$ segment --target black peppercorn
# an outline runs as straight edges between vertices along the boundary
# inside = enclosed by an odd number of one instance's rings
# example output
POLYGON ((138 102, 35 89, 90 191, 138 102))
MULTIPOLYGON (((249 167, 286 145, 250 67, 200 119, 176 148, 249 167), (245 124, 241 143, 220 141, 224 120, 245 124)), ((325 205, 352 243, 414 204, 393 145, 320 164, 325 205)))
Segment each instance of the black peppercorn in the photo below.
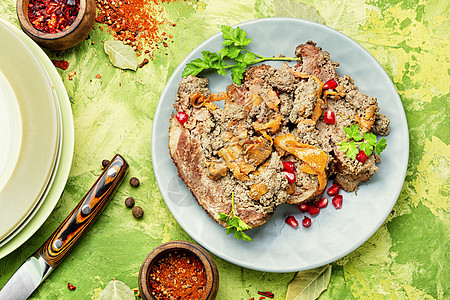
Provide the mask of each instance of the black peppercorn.
POLYGON ((138 206, 137 206, 132 209, 132 213, 135 218, 138 219, 142 218, 142 217, 144 213, 142 208, 138 206))
POLYGON ((106 168, 109 164, 110 162, 110 161, 106 159, 102 161, 102 169, 106 168))
POLYGON ((130 180, 130 185, 133 187, 138 187, 140 183, 139 179, 135 177, 132 177, 130 180))
POLYGON ((135 205, 135 200, 133 198, 129 197, 127 199, 126 197, 125 203, 126 207, 131 208, 135 205))

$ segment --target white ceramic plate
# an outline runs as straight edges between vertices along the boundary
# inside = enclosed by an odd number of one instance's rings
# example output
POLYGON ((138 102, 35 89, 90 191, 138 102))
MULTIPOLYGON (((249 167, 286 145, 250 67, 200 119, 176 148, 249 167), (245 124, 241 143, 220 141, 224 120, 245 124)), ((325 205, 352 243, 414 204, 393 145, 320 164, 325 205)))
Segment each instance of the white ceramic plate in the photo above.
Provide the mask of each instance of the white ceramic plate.
POLYGON ((70 102, 66 91, 59 74, 50 60, 43 50, 33 41, 20 30, 4 20, 0 19, 0 24, 7 27, 22 40, 37 57, 44 68, 52 83, 57 97, 56 99, 60 107, 62 120, 61 129, 60 160, 54 173, 51 185, 47 187, 45 194, 39 208, 35 211, 33 216, 26 224, 22 223, 18 229, 18 233, 7 241, 0 243, 0 259, 19 247, 34 234, 45 221, 53 210, 57 203, 64 189, 69 173, 72 162, 74 143, 74 127, 70 102))
MULTIPOLYGON (((201 51, 208 50, 217 52, 221 47, 222 40, 221 33, 216 34, 201 44, 188 55, 173 73, 162 94, 156 110, 152 132, 152 161, 157 182, 163 197, 172 214, 187 233, 200 244, 219 257, 240 266, 261 271, 278 272, 290 272, 314 268, 334 261, 350 253, 372 236, 385 220, 396 202, 404 181, 408 160, 409 143, 407 122, 400 98, 390 78, 378 62, 361 46, 344 34, 323 25, 299 19, 281 18, 269 18, 246 22, 238 25, 241 29, 245 29, 252 41, 248 48, 252 52, 267 56, 294 56, 294 51, 297 45, 312 40, 331 54, 332 59, 340 63, 338 72, 341 76, 346 74, 352 76, 360 89, 368 95, 377 97, 381 111, 391 119, 390 133, 387 137, 387 148, 381 155, 380 171, 367 183, 360 185, 357 196, 353 193, 342 193, 344 197, 343 207, 337 211, 331 204, 312 220, 312 226, 308 228, 299 227, 295 230, 284 222, 286 215, 293 215, 300 221, 304 216, 295 205, 283 205, 277 208, 275 215, 266 224, 247 232, 255 240, 250 243, 235 239, 225 234, 225 230, 209 217, 196 202, 187 188, 177 175, 177 171, 169 155, 168 143, 169 120, 173 110, 173 105, 181 75, 186 63, 201 56, 201 51)), ((225 91, 226 86, 232 83, 230 78, 208 73, 211 92, 225 91)), ((269 63, 279 68, 280 64, 269 63)))
MULTIPOLYGON (((17 235, 32 219, 39 210, 45 200, 51 189, 53 183, 56 177, 57 172, 61 156, 62 142, 62 120, 61 111, 57 94, 54 86, 48 74, 45 70, 38 57, 35 56, 36 61, 38 61, 45 72, 45 75, 52 92, 56 109, 57 119, 57 142, 56 157, 55 162, 48 181, 46 186, 38 200, 34 206, 30 211, 26 217, 22 220, 20 224, 7 234, 0 242, 0 248, 7 243, 17 235)), ((22 40, 18 35, 17 38, 22 40)))
MULTIPOLYGON (((60 128, 58 121, 58 109, 56 105, 56 95, 44 69, 32 52, 20 38, 4 25, 0 24, 0 41, 9 47, 0 47, 0 71, 3 75, 3 79, 9 84, 9 90, 15 97, 8 97, 12 103, 15 99, 20 111, 22 130, 20 152, 12 171, 4 181, 0 194, 0 241, 9 236, 26 219, 42 197, 52 177, 58 155, 59 146, 60 128)), ((4 132, 6 128, 1 128, 0 131, 4 132)))

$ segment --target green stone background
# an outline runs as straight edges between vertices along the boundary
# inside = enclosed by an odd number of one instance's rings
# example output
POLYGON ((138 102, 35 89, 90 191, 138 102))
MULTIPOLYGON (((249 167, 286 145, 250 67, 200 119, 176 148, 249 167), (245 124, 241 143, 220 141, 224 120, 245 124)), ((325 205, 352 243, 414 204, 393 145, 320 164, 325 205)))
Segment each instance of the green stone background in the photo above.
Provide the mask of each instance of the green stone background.
MULTIPOLYGON (((449 2, 434 0, 326 0, 243 0, 237 1, 205 0, 201 1, 177 1, 161 4, 168 18, 177 23, 175 27, 167 29, 174 41, 162 52, 156 53, 155 60, 136 72, 119 70, 111 66, 100 41, 113 39, 105 31, 91 30, 90 38, 72 49, 61 52, 60 58, 68 61, 70 65, 66 71, 59 70, 71 101, 75 126, 75 145, 73 163, 65 191, 55 210, 41 228, 22 246, 0 261, 0 286, 4 285, 22 261, 41 245, 84 195, 101 171, 99 167, 100 161, 121 152, 132 165, 126 179, 136 175, 143 184, 137 189, 132 189, 127 183, 122 185, 102 215, 80 243, 33 295, 32 299, 92 299, 113 277, 136 289, 140 264, 149 251, 161 243, 176 239, 191 240, 174 219, 165 205, 156 185, 150 152, 150 139, 153 115, 161 92, 172 72, 183 58, 202 41, 219 31, 222 24, 232 25, 256 18, 276 16, 298 17, 323 23, 348 35, 370 51, 386 70, 397 88, 405 109, 410 133, 410 157, 406 180, 399 198, 391 214, 381 228, 361 247, 333 264, 332 278, 328 289, 319 299, 449 299, 449 155, 449 79, 450 75, 449 2), (133 196, 145 212, 143 219, 137 222, 123 203, 126 196, 133 196), (68 281, 78 287, 74 292, 67 289, 68 281), (68 71, 77 71, 72 82, 68 78, 68 71), (98 72, 103 78, 96 79, 98 72)), ((215 257, 221 278, 218 300, 258 298, 257 290, 269 290, 275 293, 275 299, 284 299, 288 284, 295 273, 265 273, 242 268, 215 257)), ((0 17, 18 26, 14 0, 0 0, 0 17)), ((56 53, 48 52, 50 58, 56 58, 56 53)))

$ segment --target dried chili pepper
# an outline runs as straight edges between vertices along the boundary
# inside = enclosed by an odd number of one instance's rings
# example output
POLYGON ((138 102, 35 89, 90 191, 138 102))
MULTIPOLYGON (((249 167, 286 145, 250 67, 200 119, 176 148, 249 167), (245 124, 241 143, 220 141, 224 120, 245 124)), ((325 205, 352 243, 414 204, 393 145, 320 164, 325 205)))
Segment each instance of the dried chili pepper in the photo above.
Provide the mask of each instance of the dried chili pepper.
POLYGON ((78 14, 80 6, 80 0, 30 0, 28 7, 28 17, 33 27, 40 31, 51 34, 63 31, 69 27, 75 20, 78 14))
POLYGON ((175 299, 199 299, 202 295, 205 289, 206 283, 206 275, 204 267, 200 260, 190 252, 175 250, 164 254, 152 267, 149 273, 148 278, 151 293, 154 298, 162 300, 175 299))

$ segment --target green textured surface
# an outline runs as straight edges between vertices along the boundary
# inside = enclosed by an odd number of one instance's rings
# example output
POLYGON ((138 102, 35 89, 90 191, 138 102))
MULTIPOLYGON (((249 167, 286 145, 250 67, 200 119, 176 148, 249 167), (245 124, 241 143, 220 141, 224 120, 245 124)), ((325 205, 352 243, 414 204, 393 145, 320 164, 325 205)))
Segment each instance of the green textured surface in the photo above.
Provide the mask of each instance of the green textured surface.
MULTIPOLYGON (((55 210, 41 228, 22 246, 0 261, 0 288, 24 260, 41 245, 84 195, 100 173, 100 161, 119 152, 126 157, 131 167, 126 179, 136 175, 143 184, 136 190, 124 182, 97 222, 78 245, 33 295, 32 299, 90 299, 114 277, 136 289, 139 266, 147 254, 160 243, 176 239, 191 240, 170 214, 158 190, 153 173, 150 151, 150 139, 153 115, 160 95, 171 73, 186 55, 201 42, 218 31, 221 24, 231 25, 256 18, 276 16, 298 17, 321 22, 348 35, 372 53, 389 74, 398 90, 406 112, 410 137, 410 157, 406 180, 399 198, 391 214, 383 225, 367 242, 350 254, 334 263, 331 281, 328 289, 319 299, 449 299, 449 285, 449 179, 450 165, 449 132, 450 26, 448 1, 354 0, 305 0, 301 2, 289 0, 257 0, 227 1, 212 0, 195 2, 185 1, 161 4, 168 18, 178 25, 167 29, 173 37, 173 43, 156 54, 155 59, 137 72, 120 70, 111 66, 100 41, 113 39, 105 31, 91 30, 90 38, 72 49, 63 51, 58 58, 67 60, 71 66, 65 71, 59 70, 71 101, 75 126, 75 146, 73 164, 65 191, 55 210), (145 212, 142 220, 136 221, 123 203, 127 196, 133 196, 145 212), (68 79, 68 71, 77 71, 72 81, 68 79), (68 281, 78 288, 74 291, 67 290, 68 281)), ((216 258, 221 280, 217 300, 258 298, 257 290, 273 291, 277 299, 284 299, 288 284, 295 273, 266 273, 245 269, 216 258)), ((0 16, 18 27, 14 0, 1 0, 0 16)), ((57 58, 55 53, 47 52, 51 59, 57 58)))

